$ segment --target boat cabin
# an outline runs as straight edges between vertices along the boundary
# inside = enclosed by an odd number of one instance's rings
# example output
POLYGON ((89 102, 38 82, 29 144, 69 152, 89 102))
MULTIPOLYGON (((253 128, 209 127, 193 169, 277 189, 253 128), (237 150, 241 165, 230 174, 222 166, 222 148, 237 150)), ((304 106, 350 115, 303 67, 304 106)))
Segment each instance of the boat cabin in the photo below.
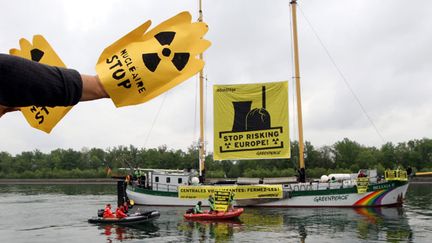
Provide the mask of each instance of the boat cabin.
POLYGON ((198 174, 196 170, 179 170, 157 169, 143 169, 139 168, 134 170, 133 177, 131 182, 134 187, 143 188, 157 191, 174 192, 178 192, 178 186, 185 185, 189 185, 196 184, 198 179, 198 174))

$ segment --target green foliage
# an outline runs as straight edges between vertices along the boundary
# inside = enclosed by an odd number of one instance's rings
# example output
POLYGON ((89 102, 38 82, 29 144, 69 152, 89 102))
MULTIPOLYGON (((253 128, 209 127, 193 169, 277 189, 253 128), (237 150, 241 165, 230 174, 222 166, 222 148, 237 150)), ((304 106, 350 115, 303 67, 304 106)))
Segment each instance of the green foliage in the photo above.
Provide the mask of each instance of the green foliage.
POLYGON ((0 173, 0 178, 5 179, 48 179, 59 178, 63 179, 70 178, 102 178, 106 177, 106 172, 102 169, 93 169, 81 170, 76 168, 71 170, 56 169, 50 170, 51 169, 31 170, 27 170, 20 173, 11 173, 7 174, 3 173, 0 173))
POLYGON ((315 167, 317 168, 313 168, 307 169, 307 173, 308 177, 313 178, 319 178, 323 175, 327 175, 330 174, 327 169, 319 167, 315 167))
POLYGON ((222 170, 218 170, 214 171, 210 171, 206 172, 206 176, 209 178, 225 178, 225 172, 222 170))
POLYGON ((264 168, 260 168, 252 169, 250 168, 246 169, 243 175, 245 177, 257 177, 261 178, 268 177, 266 178, 277 177, 290 177, 295 175, 295 171, 292 169, 278 169, 275 167, 271 168, 273 169, 264 168))
POLYGON ((358 160, 359 155, 361 151, 361 145, 356 142, 352 141, 347 138, 344 138, 343 141, 336 142, 333 146, 333 153, 335 157, 335 163, 337 168, 348 168, 354 163, 358 160))
MULTIPOLYGON (((38 150, 23 152, 14 156, 6 152, 0 152, 0 178, 101 178, 106 177, 106 170, 109 166, 115 172, 118 168, 131 167, 169 169, 198 169, 198 144, 193 144, 185 151, 168 149, 165 144, 156 148, 138 148, 132 145, 113 147, 106 150, 95 148, 84 148, 79 151, 71 149, 57 149, 45 154, 38 150)), ((307 178, 318 178, 322 175, 333 173, 352 173, 364 168, 376 168, 381 175, 385 169, 395 168, 399 166, 404 168, 411 167, 416 171, 432 171, 432 140, 427 138, 403 142, 398 144, 386 143, 379 148, 363 146, 346 138, 330 146, 315 147, 309 142, 305 142, 305 159, 307 178)), ((214 161, 211 154, 207 155, 205 165, 207 178, 263 177, 284 177, 295 176, 298 165, 298 142, 294 140, 291 144, 292 159, 275 159, 228 161, 214 161)))

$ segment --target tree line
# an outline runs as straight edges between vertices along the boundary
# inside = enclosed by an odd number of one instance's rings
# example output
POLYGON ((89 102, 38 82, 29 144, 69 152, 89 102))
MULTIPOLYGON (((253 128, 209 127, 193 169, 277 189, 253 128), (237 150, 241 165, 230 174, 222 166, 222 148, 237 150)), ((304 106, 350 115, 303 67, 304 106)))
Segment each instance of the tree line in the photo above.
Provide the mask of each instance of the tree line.
MULTIPOLYGON (((195 143, 189 147, 187 151, 168 149, 166 145, 155 148, 138 148, 132 145, 109 148, 104 150, 99 148, 84 148, 79 151, 71 149, 57 149, 45 154, 38 150, 27 152, 23 152, 14 156, 7 152, 0 152, 0 178, 99 178, 108 177, 107 168, 117 174, 125 173, 118 168, 128 168, 133 167, 161 169, 196 169, 198 165, 198 147, 195 143)), ((310 142, 306 142, 304 152, 307 176, 318 179, 321 175, 333 173, 353 173, 362 168, 376 168, 381 175, 385 169, 390 169, 398 167, 405 168, 411 167, 415 171, 432 171, 432 140, 427 138, 412 140, 395 144, 390 142, 383 145, 379 148, 365 146, 346 138, 330 146, 315 147, 310 142)), ((295 176, 298 165, 298 142, 294 141, 291 145, 291 159, 240 160, 214 161, 210 153, 206 158, 206 176, 210 178, 263 177, 280 177, 295 176)))

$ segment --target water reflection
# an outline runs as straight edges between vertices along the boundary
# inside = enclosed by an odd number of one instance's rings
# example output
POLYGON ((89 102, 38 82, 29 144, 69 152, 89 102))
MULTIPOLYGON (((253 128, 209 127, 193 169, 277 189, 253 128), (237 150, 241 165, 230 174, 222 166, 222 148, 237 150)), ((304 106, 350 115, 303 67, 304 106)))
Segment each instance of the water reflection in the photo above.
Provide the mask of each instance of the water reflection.
POLYGON ((188 241, 195 241, 204 242, 209 240, 207 239, 212 239, 216 242, 225 242, 233 238, 235 232, 236 233, 242 231, 243 222, 237 218, 232 220, 185 220, 179 223, 178 230, 183 233, 183 234, 188 241))
POLYGON ((432 199, 431 201, 432 195, 431 184, 416 184, 414 185, 410 185, 409 189, 407 193, 407 204, 405 208, 411 212, 414 212, 419 215, 423 216, 423 219, 430 220, 432 215, 432 199))
POLYGON ((282 230, 284 224, 282 215, 277 210, 259 209, 246 209, 239 219, 223 220, 213 221, 215 220, 184 220, 179 223, 178 229, 185 238, 186 241, 191 241, 206 242, 210 239, 215 242, 240 241, 251 237, 245 237, 245 234, 256 234, 256 232, 265 232, 282 230))
POLYGON ((73 237, 78 242, 140 242, 144 241, 171 242, 280 242, 381 242, 429 242, 432 235, 431 219, 432 211, 432 191, 430 185, 411 185, 407 195, 406 205, 402 208, 360 208, 356 209, 346 208, 247 208, 237 221, 187 221, 183 219, 183 214, 187 208, 181 207, 134 207, 134 211, 159 210, 161 214, 160 219, 138 226, 94 225, 87 222, 105 203, 115 203, 115 194, 100 195, 110 190, 109 186, 103 188, 91 185, 74 187, 66 186, 0 186, 0 206, 8 209, 2 211, 4 220, 0 221, 0 242, 28 242, 28 238, 35 242, 70 242, 73 237))
POLYGON ((348 238, 358 239, 370 241, 409 241, 413 240, 413 234, 408 222, 407 217, 403 208, 394 207, 392 208, 363 208, 353 209, 349 208, 321 209, 288 209, 283 212, 284 224, 285 229, 298 232, 298 238, 303 241, 307 241, 310 235, 313 239, 320 235, 333 235, 348 238))
POLYGON ((247 208, 238 221, 185 221, 179 222, 178 230, 184 235, 187 240, 201 242, 212 239, 216 242, 234 241, 241 238, 247 233, 249 239, 254 235, 261 239, 264 235, 268 240, 270 236, 276 239, 289 239, 303 242, 319 240, 320 235, 330 236, 331 235, 335 236, 335 242, 339 242, 338 237, 343 241, 349 238, 371 241, 413 241, 413 235, 403 208, 359 208, 357 209, 345 208, 289 209, 263 209, 247 208), (271 231, 271 235, 267 234, 271 231))
POLYGON ((133 226, 111 225, 110 224, 104 225, 99 225, 98 228, 100 234, 106 236, 106 242, 113 242, 129 240, 137 239, 141 239, 157 237, 160 235, 157 232, 161 229, 152 222, 146 222, 148 223, 133 226))
POLYGON ((37 185, 0 185, 0 193, 18 193, 26 195, 49 194, 54 194, 77 195, 103 195, 116 194, 116 185, 104 185, 82 184, 71 184, 59 185, 55 184, 47 185, 37 185))
POLYGON ((357 220, 357 230, 358 238, 363 239, 371 239, 393 241, 402 241, 413 240, 412 231, 409 226, 408 221, 403 208, 396 207, 398 208, 364 208, 354 210, 362 217, 357 220))

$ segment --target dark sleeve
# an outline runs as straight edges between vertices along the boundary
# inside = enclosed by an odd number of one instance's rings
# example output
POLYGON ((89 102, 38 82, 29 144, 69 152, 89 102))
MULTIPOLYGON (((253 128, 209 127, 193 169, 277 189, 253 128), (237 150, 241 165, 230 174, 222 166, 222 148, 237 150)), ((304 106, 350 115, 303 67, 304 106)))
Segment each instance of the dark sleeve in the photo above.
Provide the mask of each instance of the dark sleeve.
POLYGON ((66 106, 75 105, 81 99, 82 91, 82 81, 81 76, 76 70, 50 66, 42 64, 19 57, 4 54, 0 54, 0 104, 9 107, 21 107, 34 105, 41 106, 66 106))

